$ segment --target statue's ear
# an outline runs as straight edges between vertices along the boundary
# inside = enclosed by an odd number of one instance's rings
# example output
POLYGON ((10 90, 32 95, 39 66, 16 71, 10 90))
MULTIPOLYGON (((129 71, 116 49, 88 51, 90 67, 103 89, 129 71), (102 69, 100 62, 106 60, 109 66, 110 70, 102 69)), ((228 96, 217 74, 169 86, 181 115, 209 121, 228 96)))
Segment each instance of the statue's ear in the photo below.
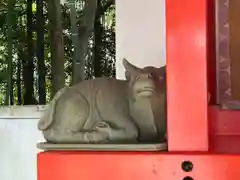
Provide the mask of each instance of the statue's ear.
POLYGON ((123 65, 125 69, 125 75, 126 77, 131 75, 132 74, 137 74, 135 73, 139 72, 140 68, 137 67, 130 63, 127 59, 123 58, 123 65))
POLYGON ((125 77, 128 82, 130 79, 130 75, 126 70, 125 73, 125 77))
POLYGON ((158 67, 159 76, 160 74, 160 79, 166 79, 166 65, 163 66, 159 68, 158 67))

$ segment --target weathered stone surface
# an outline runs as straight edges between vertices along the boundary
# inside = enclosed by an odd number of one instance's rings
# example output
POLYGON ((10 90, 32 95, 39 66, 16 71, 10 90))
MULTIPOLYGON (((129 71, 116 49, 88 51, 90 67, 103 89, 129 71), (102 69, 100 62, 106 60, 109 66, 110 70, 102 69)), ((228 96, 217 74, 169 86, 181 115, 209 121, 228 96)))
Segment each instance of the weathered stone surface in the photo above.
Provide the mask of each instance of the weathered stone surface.
POLYGON ((166 132, 166 122, 165 71, 165 67, 161 69, 152 67, 139 68, 131 64, 124 58, 123 62, 126 72, 127 80, 120 80, 113 78, 102 77, 91 80, 85 80, 71 87, 66 87, 60 90, 54 97, 38 124, 38 129, 42 131, 47 142, 56 143, 80 144, 85 143, 127 143, 150 142, 158 142, 164 140, 166 132))

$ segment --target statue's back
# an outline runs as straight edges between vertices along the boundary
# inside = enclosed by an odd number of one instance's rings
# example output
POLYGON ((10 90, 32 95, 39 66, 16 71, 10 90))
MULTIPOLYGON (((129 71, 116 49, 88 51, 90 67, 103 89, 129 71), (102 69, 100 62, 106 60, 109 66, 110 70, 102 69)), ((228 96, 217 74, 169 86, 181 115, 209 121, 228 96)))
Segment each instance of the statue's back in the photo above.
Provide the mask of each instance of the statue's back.
MULTIPOLYGON (((73 92, 81 93, 87 100, 89 104, 91 113, 89 115, 89 120, 92 121, 93 119, 113 121, 121 115, 126 118, 126 116, 129 116, 129 104, 128 100, 129 92, 128 85, 127 81, 123 80, 118 80, 113 78, 101 77, 103 78, 98 78, 88 81, 83 81, 76 85, 72 87, 73 92)), ((117 120, 119 121, 119 119, 116 119, 117 120)))

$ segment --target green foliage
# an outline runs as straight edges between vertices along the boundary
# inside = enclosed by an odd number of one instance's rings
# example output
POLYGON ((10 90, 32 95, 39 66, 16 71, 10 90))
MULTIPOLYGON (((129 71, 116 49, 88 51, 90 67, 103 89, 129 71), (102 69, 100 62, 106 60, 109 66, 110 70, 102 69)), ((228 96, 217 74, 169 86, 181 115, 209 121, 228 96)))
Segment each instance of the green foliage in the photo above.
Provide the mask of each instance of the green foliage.
MULTIPOLYGON (((112 5, 103 12, 101 12, 100 20, 102 30, 103 30, 101 43, 97 44, 94 43, 94 34, 89 41, 89 52, 87 57, 86 70, 87 78, 94 78, 94 72, 93 68, 94 64, 94 56, 100 56, 101 58, 100 70, 102 76, 115 76, 115 6, 112 5), (98 55, 94 54, 94 46, 98 46, 101 50, 98 55)), ((28 54, 26 46, 27 42, 27 29, 26 6, 26 0, 17 0, 14 9, 14 16, 17 17, 13 26, 13 80, 14 104, 17 104, 18 99, 17 74, 18 62, 21 62, 26 59, 28 54)), ((7 43, 8 39, 7 34, 7 0, 1 0, 0 5, 0 104, 4 104, 7 82, 7 58, 8 54, 7 49, 7 43)), ((71 38, 70 13, 68 6, 64 4, 61 9, 62 13, 63 36, 64 44, 66 85, 70 84, 72 73, 72 69, 73 47, 71 38)), ((46 69, 46 84, 47 102, 51 101, 51 64, 50 60, 51 56, 50 49, 50 41, 48 27, 48 15, 46 3, 44 1, 44 19, 45 23, 44 40, 44 57, 46 69)), ((38 87, 36 56, 36 15, 36 4, 33 3, 33 26, 34 34, 33 32, 34 50, 34 65, 35 63, 34 78, 35 92, 36 100, 39 95, 37 91, 38 87)), ((80 28, 81 26, 82 7, 83 1, 78 0, 77 17, 79 21, 78 24, 80 28)), ((23 69, 20 69, 21 73, 21 96, 23 95, 24 89, 22 73, 23 69)), ((103 0, 101 4, 102 7, 108 3, 103 0)))

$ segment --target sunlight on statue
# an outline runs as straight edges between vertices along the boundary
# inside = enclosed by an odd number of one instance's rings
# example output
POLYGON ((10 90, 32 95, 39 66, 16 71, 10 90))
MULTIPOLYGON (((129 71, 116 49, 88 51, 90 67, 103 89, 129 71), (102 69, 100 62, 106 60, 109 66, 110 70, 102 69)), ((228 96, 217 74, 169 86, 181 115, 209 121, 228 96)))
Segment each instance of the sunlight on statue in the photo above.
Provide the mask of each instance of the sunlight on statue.
POLYGON ((123 63, 126 73, 126 80, 119 80, 114 78, 104 77, 82 81, 70 87, 66 87, 62 89, 57 93, 44 113, 38 124, 38 129, 42 131, 47 142, 52 143, 78 144, 87 143, 140 143, 163 142, 166 134, 166 111, 165 82, 165 76, 159 68, 151 67, 139 68, 130 63, 124 58, 123 63))

